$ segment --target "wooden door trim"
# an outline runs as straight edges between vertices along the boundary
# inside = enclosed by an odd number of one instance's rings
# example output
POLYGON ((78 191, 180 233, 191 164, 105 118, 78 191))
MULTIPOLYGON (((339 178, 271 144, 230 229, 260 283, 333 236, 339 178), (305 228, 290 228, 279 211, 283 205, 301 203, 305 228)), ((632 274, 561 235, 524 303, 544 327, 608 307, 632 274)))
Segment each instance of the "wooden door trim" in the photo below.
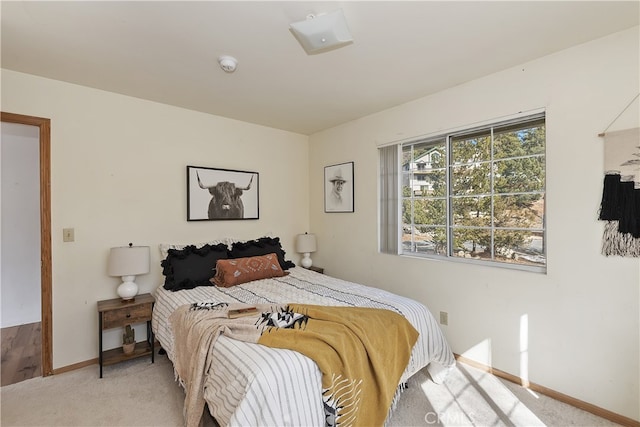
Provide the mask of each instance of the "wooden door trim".
POLYGON ((43 376, 53 375, 52 338, 52 272, 51 217, 50 161, 51 157, 50 148, 50 119, 4 112, 0 112, 0 121, 35 126, 39 127, 39 146, 40 160, 39 164, 40 174, 40 215, 41 237, 41 296, 42 350, 42 372, 43 376))

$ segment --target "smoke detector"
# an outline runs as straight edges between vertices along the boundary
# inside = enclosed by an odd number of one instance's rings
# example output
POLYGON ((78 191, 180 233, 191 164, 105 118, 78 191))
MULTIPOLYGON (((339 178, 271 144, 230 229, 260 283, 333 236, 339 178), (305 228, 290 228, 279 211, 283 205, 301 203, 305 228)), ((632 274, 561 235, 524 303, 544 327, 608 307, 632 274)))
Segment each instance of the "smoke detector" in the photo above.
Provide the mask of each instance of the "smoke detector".
POLYGON ((222 70, 228 73, 232 73, 236 70, 237 66, 237 59, 231 56, 227 56, 225 55, 220 57, 219 56, 218 61, 222 70))

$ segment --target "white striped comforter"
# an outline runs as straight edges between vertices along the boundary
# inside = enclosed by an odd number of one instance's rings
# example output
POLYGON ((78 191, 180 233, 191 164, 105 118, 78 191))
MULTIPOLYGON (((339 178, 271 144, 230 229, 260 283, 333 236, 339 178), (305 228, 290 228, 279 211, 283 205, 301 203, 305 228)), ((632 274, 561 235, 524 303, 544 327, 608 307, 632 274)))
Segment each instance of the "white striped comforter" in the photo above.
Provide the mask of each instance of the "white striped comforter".
MULTIPOLYGON (((258 344, 236 341, 222 335, 212 349, 211 363, 205 384, 205 397, 212 415, 222 426, 325 426, 321 395, 321 373, 312 360, 295 351, 265 347, 258 344)), ((298 303, 341 306, 357 306, 389 309, 400 313, 406 317, 420 334, 409 363, 401 379, 401 384, 426 365, 434 382, 440 383, 455 363, 454 357, 436 321, 425 306, 415 301, 381 290, 330 277, 299 267, 291 269, 288 276, 256 281, 228 288, 213 287, 200 287, 171 293, 160 286, 155 293, 156 300, 152 322, 154 332, 171 360, 174 359, 173 337, 168 320, 169 315, 179 306, 196 302, 237 302, 250 304, 267 303, 298 303)))

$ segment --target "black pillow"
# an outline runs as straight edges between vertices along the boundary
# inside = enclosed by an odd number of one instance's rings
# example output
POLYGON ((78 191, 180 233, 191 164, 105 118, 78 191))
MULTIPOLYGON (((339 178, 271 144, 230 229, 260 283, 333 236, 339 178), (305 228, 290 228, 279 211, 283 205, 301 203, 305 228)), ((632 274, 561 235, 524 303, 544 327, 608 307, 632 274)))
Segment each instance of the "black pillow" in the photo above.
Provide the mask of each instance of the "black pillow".
POLYGON ((176 291, 184 289, 192 289, 198 286, 211 286, 209 279, 215 276, 215 270, 217 259, 227 259, 229 256, 227 245, 223 243, 216 245, 211 245, 207 244, 199 248, 193 245, 190 245, 181 250, 173 249, 169 249, 167 258, 160 263, 163 268, 163 274, 166 277, 164 287, 166 290, 176 291))
POLYGON ((285 252, 281 246, 279 237, 272 238, 268 237, 263 237, 258 239, 244 242, 235 242, 232 246, 229 258, 239 258, 266 255, 270 253, 274 253, 277 255, 279 263, 282 269, 285 270, 296 266, 293 262, 285 259, 285 252))

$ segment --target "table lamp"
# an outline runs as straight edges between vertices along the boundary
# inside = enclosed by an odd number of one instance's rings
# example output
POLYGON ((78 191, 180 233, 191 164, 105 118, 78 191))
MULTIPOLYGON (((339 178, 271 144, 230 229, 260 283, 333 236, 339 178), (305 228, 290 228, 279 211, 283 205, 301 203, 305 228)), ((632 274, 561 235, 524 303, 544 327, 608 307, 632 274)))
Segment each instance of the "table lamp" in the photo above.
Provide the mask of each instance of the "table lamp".
POLYGON ((308 268, 312 266, 312 260, 310 257, 310 253, 315 252, 317 249, 316 235, 312 234, 304 233, 306 234, 298 234, 296 238, 296 251, 303 254, 303 258, 302 258, 300 263, 304 268, 308 268))
POLYGON ((123 282, 117 287, 117 292, 123 301, 134 299, 138 292, 138 286, 134 281, 136 275, 147 274, 150 270, 150 251, 148 246, 134 246, 131 242, 128 246, 111 248, 108 261, 108 274, 111 276, 120 276, 123 282))

